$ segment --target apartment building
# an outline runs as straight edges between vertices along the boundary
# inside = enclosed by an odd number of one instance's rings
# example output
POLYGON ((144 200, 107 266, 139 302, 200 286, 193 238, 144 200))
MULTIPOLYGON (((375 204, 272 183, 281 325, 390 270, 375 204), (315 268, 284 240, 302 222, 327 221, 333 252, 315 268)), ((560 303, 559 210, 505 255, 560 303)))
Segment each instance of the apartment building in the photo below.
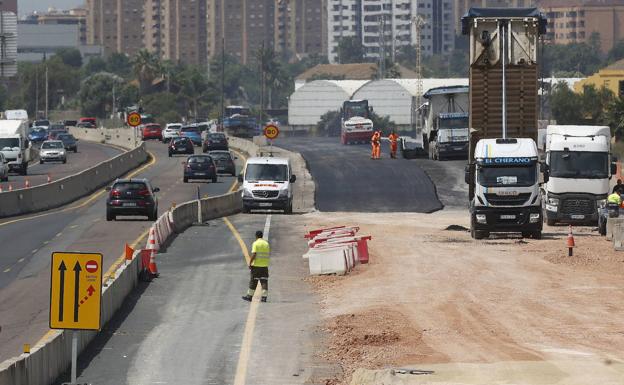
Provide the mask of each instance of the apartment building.
POLYGON ((547 38, 549 42, 557 44, 564 44, 580 42, 586 42, 594 32, 600 33, 602 52, 607 52, 620 40, 624 39, 624 0, 541 0, 538 5, 548 18, 547 38))
POLYGON ((277 20, 275 24, 275 32, 276 50, 281 51, 286 51, 297 56, 313 54, 325 54, 327 50, 327 19, 326 0, 277 0, 277 20))
POLYGON ((17 11, 18 7, 17 0, 0 0, 0 11, 13 12, 17 17, 17 11))
POLYGON ((108 54, 116 52, 132 55, 137 51, 144 47, 143 38, 143 0, 86 0, 87 16, 86 40, 88 45, 101 45, 104 49, 104 53, 108 54))
POLYGON ((24 20, 20 20, 20 23, 27 24, 54 25, 76 25, 78 29, 79 38, 79 42, 82 46, 87 44, 87 29, 86 25, 87 13, 87 9, 83 8, 77 8, 66 10, 62 10, 51 8, 46 13, 34 13, 26 16, 24 20))
POLYGON ((413 21, 417 14, 423 19, 425 23, 421 30, 421 43, 423 55, 442 54, 449 54, 454 48, 454 34, 453 1, 449 0, 328 0, 327 10, 328 14, 328 54, 330 62, 334 63, 339 61, 338 44, 343 37, 355 37, 361 40, 368 58, 378 59, 381 54, 391 58, 403 46, 416 44, 416 36, 413 21))

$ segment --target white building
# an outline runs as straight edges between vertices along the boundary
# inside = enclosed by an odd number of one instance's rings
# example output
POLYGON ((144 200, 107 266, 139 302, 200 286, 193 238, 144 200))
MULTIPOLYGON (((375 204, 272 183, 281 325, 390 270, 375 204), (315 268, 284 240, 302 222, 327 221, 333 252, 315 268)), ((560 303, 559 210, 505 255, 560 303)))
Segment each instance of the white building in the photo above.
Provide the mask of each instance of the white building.
POLYGON ((454 30, 455 26, 452 0, 328 0, 328 55, 331 63, 339 62, 338 44, 343 37, 356 37, 362 42, 367 57, 375 59, 380 57, 380 52, 384 52, 387 57, 394 57, 395 53, 403 46, 416 44, 415 29, 412 24, 418 8, 418 14, 426 21, 421 33, 423 55, 438 54, 449 54, 454 48, 454 30))

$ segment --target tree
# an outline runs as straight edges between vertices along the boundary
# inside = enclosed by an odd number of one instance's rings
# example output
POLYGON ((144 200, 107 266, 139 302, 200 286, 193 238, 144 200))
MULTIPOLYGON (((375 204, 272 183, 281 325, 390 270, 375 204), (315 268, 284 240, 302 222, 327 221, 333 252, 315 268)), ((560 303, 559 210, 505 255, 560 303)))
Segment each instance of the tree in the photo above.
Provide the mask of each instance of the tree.
POLYGON ((608 52, 607 57, 607 64, 611 64, 622 59, 624 59, 624 40, 619 40, 619 41, 615 43, 612 49, 608 52))
POLYGON ((105 72, 101 72, 90 76, 83 80, 79 94, 82 114, 86 116, 94 116, 100 118, 104 118, 113 112, 113 99, 112 95, 113 87, 121 91, 125 83, 123 79, 116 75, 105 72))
POLYGON ((614 133, 616 140, 620 140, 624 133, 624 99, 619 97, 618 98, 614 98, 607 108, 606 115, 606 122, 610 127, 614 133))
POLYGON ((55 56, 61 57, 62 62, 66 65, 76 68, 80 68, 82 65, 82 56, 79 50, 75 48, 60 48, 55 52, 55 56))
POLYGON ((338 48, 338 55, 339 63, 343 64, 352 63, 360 63, 364 62, 365 56, 365 52, 364 47, 361 41, 356 37, 344 37, 339 40, 337 50, 338 48))
POLYGON ((595 125, 601 125, 606 123, 606 115, 607 107, 610 105, 614 98, 614 94, 606 87, 602 87, 598 90, 592 85, 585 85, 583 88, 583 92, 581 95, 581 101, 583 108, 583 115, 587 123, 595 125))
POLYGON ((570 124, 581 124, 583 120, 583 106, 581 96, 571 91, 565 82, 558 82, 553 88, 550 99, 550 105, 553 117, 558 123, 563 125, 570 124))
MULTIPOLYGON (((281 63, 278 59, 273 49, 266 47, 262 47, 257 51, 256 56, 261 76, 264 76, 264 83, 267 90, 269 108, 273 108, 273 95, 278 93, 283 89, 289 85, 292 80, 287 72, 283 67, 281 63)), ((266 106, 262 106, 263 109, 266 106)))
POLYGON ((127 78, 132 72, 132 63, 130 59, 126 54, 120 53, 113 53, 107 58, 106 65, 107 71, 115 74, 122 77, 127 78))
POLYGON ((141 95, 148 93, 151 87, 152 83, 160 73, 160 65, 158 57, 153 53, 145 49, 142 49, 136 53, 132 60, 133 71, 139 82, 139 90, 141 95))

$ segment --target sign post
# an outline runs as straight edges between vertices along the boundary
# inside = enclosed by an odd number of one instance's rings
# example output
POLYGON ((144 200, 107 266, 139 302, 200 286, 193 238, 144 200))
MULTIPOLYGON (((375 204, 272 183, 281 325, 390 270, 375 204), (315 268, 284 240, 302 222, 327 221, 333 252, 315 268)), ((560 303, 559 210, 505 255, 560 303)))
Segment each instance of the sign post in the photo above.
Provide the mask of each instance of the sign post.
POLYGON ((272 146, 273 140, 277 138, 279 135, 279 129, 276 125, 270 124, 266 126, 265 127, 263 131, 265 137, 269 140, 270 148, 270 156, 273 156, 272 150, 272 146))
POLYGON ((73 330, 72 337, 72 354, 71 383, 75 385, 76 381, 78 334, 78 330, 99 330, 101 326, 102 265, 103 259, 102 254, 86 253, 52 252, 51 275, 49 325, 51 329, 58 329, 73 330))

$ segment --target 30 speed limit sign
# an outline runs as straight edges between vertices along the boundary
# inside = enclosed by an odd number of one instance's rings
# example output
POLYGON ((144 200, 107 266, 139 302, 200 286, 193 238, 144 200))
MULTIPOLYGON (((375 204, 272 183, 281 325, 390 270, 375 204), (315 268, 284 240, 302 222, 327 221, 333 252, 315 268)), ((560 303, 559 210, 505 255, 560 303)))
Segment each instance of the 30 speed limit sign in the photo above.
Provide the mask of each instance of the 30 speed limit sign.
POLYGON ((133 112, 129 114, 128 113, 127 120, 128 125, 129 125, 133 127, 139 126, 141 123, 141 116, 140 114, 136 112, 133 112))
POLYGON ((264 129, 264 136, 268 139, 272 140, 278 137, 279 133, 279 129, 277 126, 273 125, 267 125, 264 129))

